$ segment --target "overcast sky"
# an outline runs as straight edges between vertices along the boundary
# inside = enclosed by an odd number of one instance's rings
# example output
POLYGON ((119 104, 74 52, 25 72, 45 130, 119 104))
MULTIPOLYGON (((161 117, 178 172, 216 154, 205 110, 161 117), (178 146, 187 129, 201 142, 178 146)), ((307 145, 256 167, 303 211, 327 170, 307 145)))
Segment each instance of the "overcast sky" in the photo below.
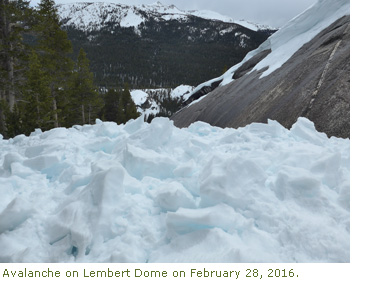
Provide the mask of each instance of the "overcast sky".
MULTIPOLYGON (((173 4, 181 10, 208 10, 215 11, 221 14, 232 17, 237 20, 243 19, 262 24, 267 24, 274 27, 280 27, 292 18, 304 11, 310 6, 318 0, 161 0, 160 3, 168 5, 173 4)), ((153 4, 156 0, 54 0, 57 4, 79 2, 105 2, 130 4, 153 4)), ((39 1, 37 0, 31 0, 31 2, 34 6, 39 1)))

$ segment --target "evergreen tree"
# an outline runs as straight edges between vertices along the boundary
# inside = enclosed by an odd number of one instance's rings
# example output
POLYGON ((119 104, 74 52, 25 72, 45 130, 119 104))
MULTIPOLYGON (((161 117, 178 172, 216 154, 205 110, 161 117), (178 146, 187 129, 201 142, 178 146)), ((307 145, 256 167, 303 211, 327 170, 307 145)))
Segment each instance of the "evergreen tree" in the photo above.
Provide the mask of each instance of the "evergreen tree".
POLYGON ((23 90, 22 111, 23 117, 22 121, 25 134, 30 134, 35 128, 39 128, 43 130, 49 129, 53 127, 52 120, 52 101, 51 92, 46 74, 42 71, 42 67, 36 52, 32 52, 29 61, 29 67, 27 73, 27 81, 23 90))
POLYGON ((118 123, 125 123, 131 119, 135 119, 139 117, 139 113, 137 111, 136 106, 133 100, 132 99, 129 89, 128 83, 125 83, 125 87, 123 92, 121 93, 119 105, 118 116, 118 123))
POLYGON ((104 100, 104 104, 103 115, 103 120, 117 122, 119 118, 118 112, 119 108, 119 95, 115 90, 111 89, 110 88, 106 94, 105 93, 104 100))
POLYGON ((137 118, 140 114, 137 111, 136 106, 131 97, 130 90, 129 92, 128 84, 125 84, 124 91, 119 93, 111 88, 105 95, 104 100, 105 105, 104 110, 103 120, 112 121, 116 122, 120 124, 122 123, 126 123, 128 120, 137 118))
POLYGON ((83 124, 87 123, 92 124, 97 117, 103 103, 96 91, 97 88, 94 86, 93 79, 93 75, 90 71, 89 62, 83 49, 81 47, 77 60, 76 67, 73 73, 70 88, 69 86, 70 98, 70 102, 69 107, 72 112, 69 117, 69 121, 73 120, 72 124, 77 124, 75 123, 83 124))
POLYGON ((19 109, 17 104, 16 103, 11 111, 8 105, 5 109, 6 118, 7 118, 6 122, 7 136, 9 137, 13 137, 23 133, 23 131, 21 113, 19 109))
POLYGON ((29 2, 22 0, 0 0, 0 101, 2 102, 0 105, 0 132, 6 135, 6 127, 10 122, 6 124, 6 114, 12 113, 17 100, 16 95, 22 85, 23 80, 24 62, 23 60, 26 54, 26 50, 22 38, 22 34, 27 28, 27 18, 30 13, 29 2))
MULTIPOLYGON (((48 76, 49 86, 53 100, 53 112, 54 128, 62 125, 58 117, 58 114, 63 111, 67 112, 67 105, 68 101, 66 87, 68 79, 71 74, 73 66, 73 62, 68 56, 72 51, 72 46, 67 37, 67 33, 61 29, 60 23, 57 12, 54 0, 41 0, 38 7, 39 21, 36 27, 38 34, 38 48, 40 55, 41 63, 45 72, 48 76)), ((64 114, 64 118, 68 115, 64 114)))

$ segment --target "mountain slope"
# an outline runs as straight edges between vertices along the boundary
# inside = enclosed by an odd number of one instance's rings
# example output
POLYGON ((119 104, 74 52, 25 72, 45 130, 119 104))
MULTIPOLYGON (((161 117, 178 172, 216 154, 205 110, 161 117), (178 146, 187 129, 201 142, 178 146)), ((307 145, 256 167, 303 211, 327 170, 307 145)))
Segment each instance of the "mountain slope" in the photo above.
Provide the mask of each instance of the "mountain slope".
POLYGON ((131 6, 119 4, 95 3, 77 3, 58 6, 59 12, 63 26, 72 42, 75 55, 82 46, 91 60, 91 68, 99 85, 109 87, 121 85, 123 81, 129 82, 132 87, 175 87, 181 84, 186 84, 195 86, 211 77, 218 76, 224 72, 225 68, 233 65, 238 62, 244 57, 245 53, 258 47, 273 31, 253 25, 245 21, 234 21, 224 16, 226 22, 221 21, 223 16, 202 11, 183 12, 174 6, 164 6, 159 3, 152 5, 131 6))
POLYGON ((214 88, 214 90, 198 102, 194 103, 183 109, 172 117, 176 125, 182 127, 187 126, 198 119, 220 127, 239 127, 254 122, 265 122, 269 119, 277 120, 286 127, 290 128, 299 116, 305 116, 314 122, 318 130, 330 136, 349 137, 350 131, 350 109, 349 86, 350 55, 349 0, 321 0, 309 9, 294 19, 271 37, 256 50, 248 54, 242 62, 232 68, 222 76, 209 81, 197 87, 187 103, 189 104, 214 88))
POLYGON ((172 20, 183 21, 187 21, 189 17, 193 16, 209 20, 222 22, 226 23, 237 24, 254 31, 263 30, 276 30, 272 27, 258 24, 243 20, 235 20, 231 18, 212 11, 202 10, 183 11, 172 5, 167 6, 162 4, 159 1, 153 4, 147 5, 144 4, 133 6, 122 4, 116 4, 103 2, 99 3, 90 3, 84 2, 60 5, 58 7, 59 14, 67 26, 73 26, 80 30, 88 31, 99 30, 113 22, 119 24, 120 27, 132 27, 139 29, 140 25, 152 18, 158 21, 168 21, 172 20))

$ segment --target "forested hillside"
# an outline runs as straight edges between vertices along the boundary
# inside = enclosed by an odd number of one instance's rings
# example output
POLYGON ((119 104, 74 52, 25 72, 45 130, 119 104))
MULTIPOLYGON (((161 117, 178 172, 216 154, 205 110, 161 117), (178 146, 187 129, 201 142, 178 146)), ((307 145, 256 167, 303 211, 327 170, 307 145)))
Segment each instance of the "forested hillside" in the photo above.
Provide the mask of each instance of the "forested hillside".
POLYGON ((134 88, 173 88, 183 84, 194 86, 209 79, 220 75, 228 68, 239 62, 249 51, 256 48, 275 31, 267 28, 253 30, 236 23, 231 23, 199 17, 180 10, 173 6, 156 5, 128 6, 123 4, 103 3, 74 3, 57 6, 63 27, 74 46, 74 56, 76 57, 80 48, 84 49, 91 60, 91 69, 95 76, 97 84, 108 88, 118 86, 122 81, 126 81, 134 88))
POLYGON ((46 130, 57 127, 70 127, 76 124, 94 123, 96 117, 109 119, 122 123, 139 115, 131 98, 127 84, 123 92, 124 83, 122 80, 120 91, 111 90, 106 95, 97 93, 98 88, 94 84, 94 75, 90 72, 89 61, 84 50, 80 48, 74 62, 72 59, 73 47, 64 30, 62 30, 55 3, 51 0, 41 0, 39 4, 35 9, 30 7, 28 2, 24 0, 0 0, 1 34, 0 43, 0 133, 6 138, 21 134, 29 134, 37 128, 46 130), (114 96, 114 103, 110 102, 114 96))

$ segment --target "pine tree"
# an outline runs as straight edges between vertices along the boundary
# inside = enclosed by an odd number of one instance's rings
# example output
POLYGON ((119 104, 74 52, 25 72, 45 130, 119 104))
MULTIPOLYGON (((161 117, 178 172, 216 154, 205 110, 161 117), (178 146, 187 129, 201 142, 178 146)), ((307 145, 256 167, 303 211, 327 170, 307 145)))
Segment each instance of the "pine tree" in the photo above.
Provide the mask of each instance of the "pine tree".
MULTIPOLYGON (((53 100, 53 112, 54 128, 62 125, 58 117, 59 113, 63 111, 67 112, 67 105, 68 101, 66 87, 68 79, 71 74, 73 66, 73 62, 68 56, 72 51, 72 46, 67 37, 67 33, 61 29, 61 25, 57 13, 57 9, 53 0, 41 0, 38 6, 38 24, 36 28, 39 35, 37 48, 40 54, 41 63, 45 72, 48 76, 49 86, 53 100)), ((63 117, 67 117, 65 113, 63 117)))
POLYGON ((22 120, 24 133, 28 135, 31 132, 36 128, 39 128, 43 130, 47 130, 53 127, 52 120, 52 98, 50 89, 46 74, 43 71, 38 55, 33 51, 29 60, 29 67, 27 73, 27 81, 23 90, 23 99, 21 103, 23 118, 22 120))
POLYGON ((7 122, 6 114, 12 113, 17 100, 17 94, 21 87, 23 82, 24 61, 23 60, 26 55, 26 49, 22 39, 22 34, 28 27, 27 19, 30 14, 29 2, 22 0, 0 0, 0 101, 2 102, 0 105, 0 132, 6 135, 7 122))
POLYGON ((105 93, 104 99, 104 103, 105 103, 103 111, 103 120, 107 121, 111 121, 118 122, 119 118, 118 109, 119 111, 119 95, 115 90, 111 89, 110 88, 106 94, 105 93))
POLYGON ((5 109, 6 117, 7 118, 6 122, 7 136, 9 137, 13 137, 23 133, 23 131, 21 113, 19 109, 17 104, 16 103, 11 111, 9 107, 9 106, 5 109))
POLYGON ((139 117, 139 113, 137 111, 136 106, 133 100, 132 99, 129 89, 128 83, 125 83, 125 87, 123 92, 121 93, 119 105, 118 116, 118 123, 125 123, 131 119, 135 119, 139 117))
POLYGON ((102 107, 103 103, 99 95, 96 91, 97 87, 93 84, 93 75, 90 71, 89 62, 83 49, 81 48, 78 56, 76 66, 72 76, 70 85, 69 89, 70 95, 70 102, 69 107, 72 112, 69 117, 70 123, 75 124, 86 124, 84 123, 92 124, 97 117, 102 107), (72 118, 73 122, 70 122, 72 118))

